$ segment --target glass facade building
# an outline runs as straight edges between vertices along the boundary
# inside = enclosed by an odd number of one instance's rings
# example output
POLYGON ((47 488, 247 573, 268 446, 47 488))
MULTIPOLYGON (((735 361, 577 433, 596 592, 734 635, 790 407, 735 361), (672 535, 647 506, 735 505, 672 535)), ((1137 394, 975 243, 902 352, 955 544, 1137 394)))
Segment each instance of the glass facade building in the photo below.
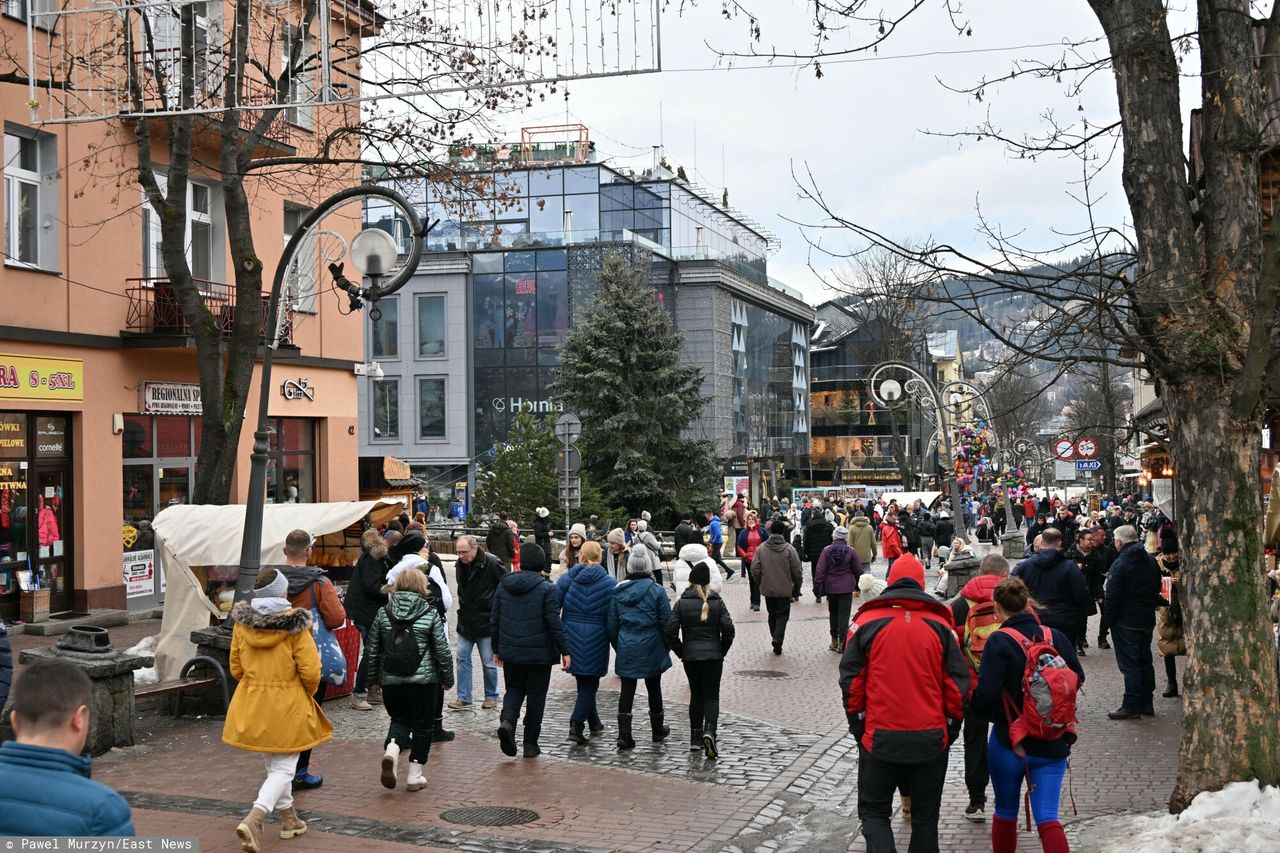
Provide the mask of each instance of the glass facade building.
MULTIPOLYGON (((559 361, 558 349, 569 329, 591 320, 599 272, 607 252, 621 252, 634 265, 648 269, 659 307, 670 312, 687 337, 682 356, 703 370, 707 410, 694 432, 713 439, 734 470, 766 459, 778 473, 808 451, 808 336, 814 313, 796 294, 767 275, 768 237, 755 226, 708 201, 678 181, 648 173, 638 178, 598 162, 507 171, 478 169, 439 180, 398 180, 394 184, 432 224, 420 273, 397 296, 402 311, 439 283, 429 268, 450 258, 465 258, 466 322, 459 339, 418 334, 441 348, 461 348, 467 353, 469 457, 482 463, 506 437, 511 417, 521 412, 552 415, 564 410, 549 389, 559 361)), ((386 376, 363 396, 372 400, 378 438, 407 435, 427 415, 399 410, 411 401, 412 378, 396 369, 394 344, 410 336, 389 324, 424 323, 420 317, 390 316, 384 304, 382 321, 369 327, 370 357, 378 360, 386 376), (375 386, 396 381, 399 406, 387 406, 390 390, 378 396, 375 386)), ((404 224, 374 201, 365 211, 368 224, 387 230, 407 247, 404 224)), ((415 465, 435 464, 429 450, 406 446, 398 453, 415 465)))

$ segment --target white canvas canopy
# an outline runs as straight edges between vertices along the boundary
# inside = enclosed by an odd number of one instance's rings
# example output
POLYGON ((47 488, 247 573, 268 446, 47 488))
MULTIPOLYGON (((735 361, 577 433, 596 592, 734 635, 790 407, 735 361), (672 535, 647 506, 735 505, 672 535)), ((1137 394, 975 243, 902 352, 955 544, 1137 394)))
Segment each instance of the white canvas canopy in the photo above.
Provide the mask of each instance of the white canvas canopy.
POLYGON ((930 508, 944 495, 941 491, 924 491, 922 492, 889 492, 881 495, 881 500, 886 505, 895 499, 900 507, 909 507, 916 500, 921 500, 923 507, 930 508))
MULTIPOLYGON (((160 680, 177 679, 181 667, 196 652, 189 633, 208 626, 212 616, 220 619, 224 616, 210 600, 191 567, 239 565, 244 526, 245 505, 175 505, 162 510, 154 519, 155 548, 166 573, 167 588, 155 659, 160 680)), ((368 515, 376 525, 402 512, 405 504, 397 501, 378 500, 372 501, 308 504, 271 504, 264 507, 262 544, 260 556, 261 565, 284 564, 283 542, 289 531, 304 528, 321 544, 329 535, 341 540, 342 532, 368 515)))

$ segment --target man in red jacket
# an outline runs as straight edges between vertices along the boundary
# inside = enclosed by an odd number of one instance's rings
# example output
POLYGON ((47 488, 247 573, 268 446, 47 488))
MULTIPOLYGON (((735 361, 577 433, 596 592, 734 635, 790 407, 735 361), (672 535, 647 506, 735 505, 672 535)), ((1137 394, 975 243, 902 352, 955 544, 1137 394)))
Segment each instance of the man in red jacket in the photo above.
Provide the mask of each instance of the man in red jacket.
POLYGON ((908 554, 899 558, 890 570, 886 592, 864 603, 856 615, 840 665, 840 685, 850 729, 859 744, 858 809, 868 853, 882 853, 896 849, 890 821, 894 789, 903 788, 911 793, 912 853, 938 853, 938 819, 950 745, 959 734, 971 673, 955 637, 953 615, 948 607, 924 592, 924 570, 918 559, 908 554))

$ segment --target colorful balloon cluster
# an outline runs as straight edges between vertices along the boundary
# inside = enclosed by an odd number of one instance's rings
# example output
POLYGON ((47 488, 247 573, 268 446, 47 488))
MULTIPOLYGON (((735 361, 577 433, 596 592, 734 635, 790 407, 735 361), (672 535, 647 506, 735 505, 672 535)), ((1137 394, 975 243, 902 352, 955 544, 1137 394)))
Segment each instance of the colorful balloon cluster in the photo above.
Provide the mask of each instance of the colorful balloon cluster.
POLYGON ((985 472, 990 464, 988 453, 992 440, 992 435, 983 420, 979 419, 972 425, 963 427, 960 431, 959 438, 954 453, 953 468, 957 484, 963 489, 967 489, 981 475, 985 472))

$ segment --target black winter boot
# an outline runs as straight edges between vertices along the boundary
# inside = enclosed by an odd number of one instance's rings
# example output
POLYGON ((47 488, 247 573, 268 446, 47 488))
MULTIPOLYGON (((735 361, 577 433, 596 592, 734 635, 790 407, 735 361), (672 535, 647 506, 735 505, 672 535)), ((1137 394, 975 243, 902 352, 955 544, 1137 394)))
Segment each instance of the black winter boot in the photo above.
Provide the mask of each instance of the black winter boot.
POLYGON ((717 731, 715 726, 706 728, 702 741, 705 757, 713 760, 718 757, 717 731))
POLYGON ((571 721, 570 728, 569 740, 574 743, 580 745, 588 744, 588 740, 584 733, 585 727, 585 722, 579 722, 571 721))
POLYGON ((695 752, 702 749, 704 729, 700 728, 691 728, 690 749, 691 752, 695 752))
POLYGON ((1162 694, 1163 697, 1168 698, 1173 698, 1179 696, 1179 688, 1176 678, 1175 678, 1168 681, 1167 688, 1162 694))
POLYGON ((664 714, 651 714, 652 741, 656 742, 660 742, 666 739, 670 733, 670 728, 664 724, 664 714))
POLYGON ((515 738, 515 730, 517 719, 517 715, 504 710, 500 716, 500 725, 498 729, 498 735, 502 752, 508 756, 514 757, 517 753, 515 738))
POLYGON ((532 727, 526 724, 524 727, 523 744, 523 757, 528 758, 538 757, 541 753, 538 741, 540 734, 540 727, 532 727))
POLYGON ((620 751, 634 748, 636 744, 632 735, 632 714, 618 714, 618 728, 617 747, 620 751))

